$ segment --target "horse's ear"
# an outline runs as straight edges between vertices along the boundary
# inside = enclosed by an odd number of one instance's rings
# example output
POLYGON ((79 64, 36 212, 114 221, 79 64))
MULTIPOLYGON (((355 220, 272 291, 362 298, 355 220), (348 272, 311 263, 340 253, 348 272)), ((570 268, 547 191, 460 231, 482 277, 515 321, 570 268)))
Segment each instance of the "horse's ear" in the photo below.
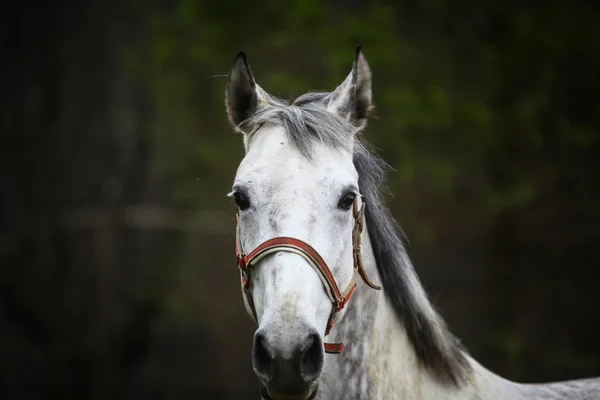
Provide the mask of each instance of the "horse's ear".
POLYGON ((256 83, 252 72, 247 60, 245 52, 241 51, 235 59, 229 71, 226 92, 226 106, 229 120, 233 124, 235 128, 240 129, 240 124, 253 115, 258 109, 264 96, 264 92, 256 83))
POLYGON ((374 108, 372 103, 371 80, 371 74, 369 66, 363 54, 360 45, 356 50, 352 71, 344 81, 332 94, 328 104, 328 109, 349 121, 355 127, 359 130, 363 129, 367 124, 367 120, 374 108))

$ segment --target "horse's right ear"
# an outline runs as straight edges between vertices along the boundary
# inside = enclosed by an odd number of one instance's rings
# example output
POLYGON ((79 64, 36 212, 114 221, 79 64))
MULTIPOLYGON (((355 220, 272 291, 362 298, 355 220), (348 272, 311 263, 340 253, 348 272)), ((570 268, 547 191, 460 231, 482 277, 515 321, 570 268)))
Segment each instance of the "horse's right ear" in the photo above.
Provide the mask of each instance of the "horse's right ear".
POLYGON ((248 62, 245 52, 241 51, 235 59, 229 71, 226 92, 226 106, 229 120, 236 129, 240 130, 240 124, 253 115, 258 109, 264 97, 262 89, 256 83, 248 62))

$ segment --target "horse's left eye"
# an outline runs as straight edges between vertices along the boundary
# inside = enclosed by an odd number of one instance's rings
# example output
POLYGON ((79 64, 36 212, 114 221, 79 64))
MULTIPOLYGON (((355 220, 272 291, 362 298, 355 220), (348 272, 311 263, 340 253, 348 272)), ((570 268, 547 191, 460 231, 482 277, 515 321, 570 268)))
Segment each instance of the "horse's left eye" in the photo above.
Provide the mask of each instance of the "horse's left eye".
POLYGON ((348 192, 341 198, 338 204, 338 208, 345 210, 349 210, 355 200, 356 196, 357 195, 353 192, 348 192))

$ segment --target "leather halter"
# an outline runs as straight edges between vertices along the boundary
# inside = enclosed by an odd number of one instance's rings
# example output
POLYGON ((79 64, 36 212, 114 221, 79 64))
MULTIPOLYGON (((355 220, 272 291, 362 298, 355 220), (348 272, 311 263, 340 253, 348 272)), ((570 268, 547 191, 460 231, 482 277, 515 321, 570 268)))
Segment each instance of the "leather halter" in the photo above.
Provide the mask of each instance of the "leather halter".
MULTIPOLYGON (((252 290, 250 277, 251 267, 260 261, 263 257, 276 252, 288 252, 301 255, 317 273, 332 304, 332 310, 328 319, 325 333, 326 337, 334 325, 336 316, 344 307, 352 295, 356 286, 357 276, 358 274, 368 286, 377 290, 382 289, 370 281, 364 269, 361 258, 361 235, 363 228, 365 202, 358 210, 357 197, 353 203, 353 210, 354 226, 352 232, 353 258, 354 265, 352 278, 344 291, 340 290, 331 271, 324 260, 314 248, 304 241, 289 237, 278 237, 266 240, 249 253, 243 251, 240 234, 239 215, 236 215, 236 261, 240 271, 242 292, 247 312, 256 323, 256 313, 252 296, 252 290)), ((324 348, 327 353, 337 354, 341 353, 344 347, 344 343, 325 343, 324 348)))

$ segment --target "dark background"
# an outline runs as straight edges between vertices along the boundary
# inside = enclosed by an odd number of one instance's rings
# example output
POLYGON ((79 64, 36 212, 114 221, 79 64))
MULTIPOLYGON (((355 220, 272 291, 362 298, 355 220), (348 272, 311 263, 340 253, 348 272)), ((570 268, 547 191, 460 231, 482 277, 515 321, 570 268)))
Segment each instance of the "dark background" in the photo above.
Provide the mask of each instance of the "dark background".
POLYGON ((0 205, 0 399, 254 399, 258 389, 249 362, 254 325, 244 311, 234 259, 234 204, 226 196, 243 153, 241 138, 228 127, 224 107, 225 75, 238 50, 246 50, 258 82, 269 92, 287 98, 312 90, 334 88, 350 71, 355 46, 361 43, 374 75, 374 97, 380 118, 371 122, 364 135, 396 170, 390 175, 388 204, 410 238, 410 254, 431 298, 474 357, 494 372, 516 381, 545 381, 600 375, 600 297, 598 279, 600 236, 600 23, 598 2, 564 1, 342 1, 238 2, 230 0, 16 2, 0 5, 0 205))

